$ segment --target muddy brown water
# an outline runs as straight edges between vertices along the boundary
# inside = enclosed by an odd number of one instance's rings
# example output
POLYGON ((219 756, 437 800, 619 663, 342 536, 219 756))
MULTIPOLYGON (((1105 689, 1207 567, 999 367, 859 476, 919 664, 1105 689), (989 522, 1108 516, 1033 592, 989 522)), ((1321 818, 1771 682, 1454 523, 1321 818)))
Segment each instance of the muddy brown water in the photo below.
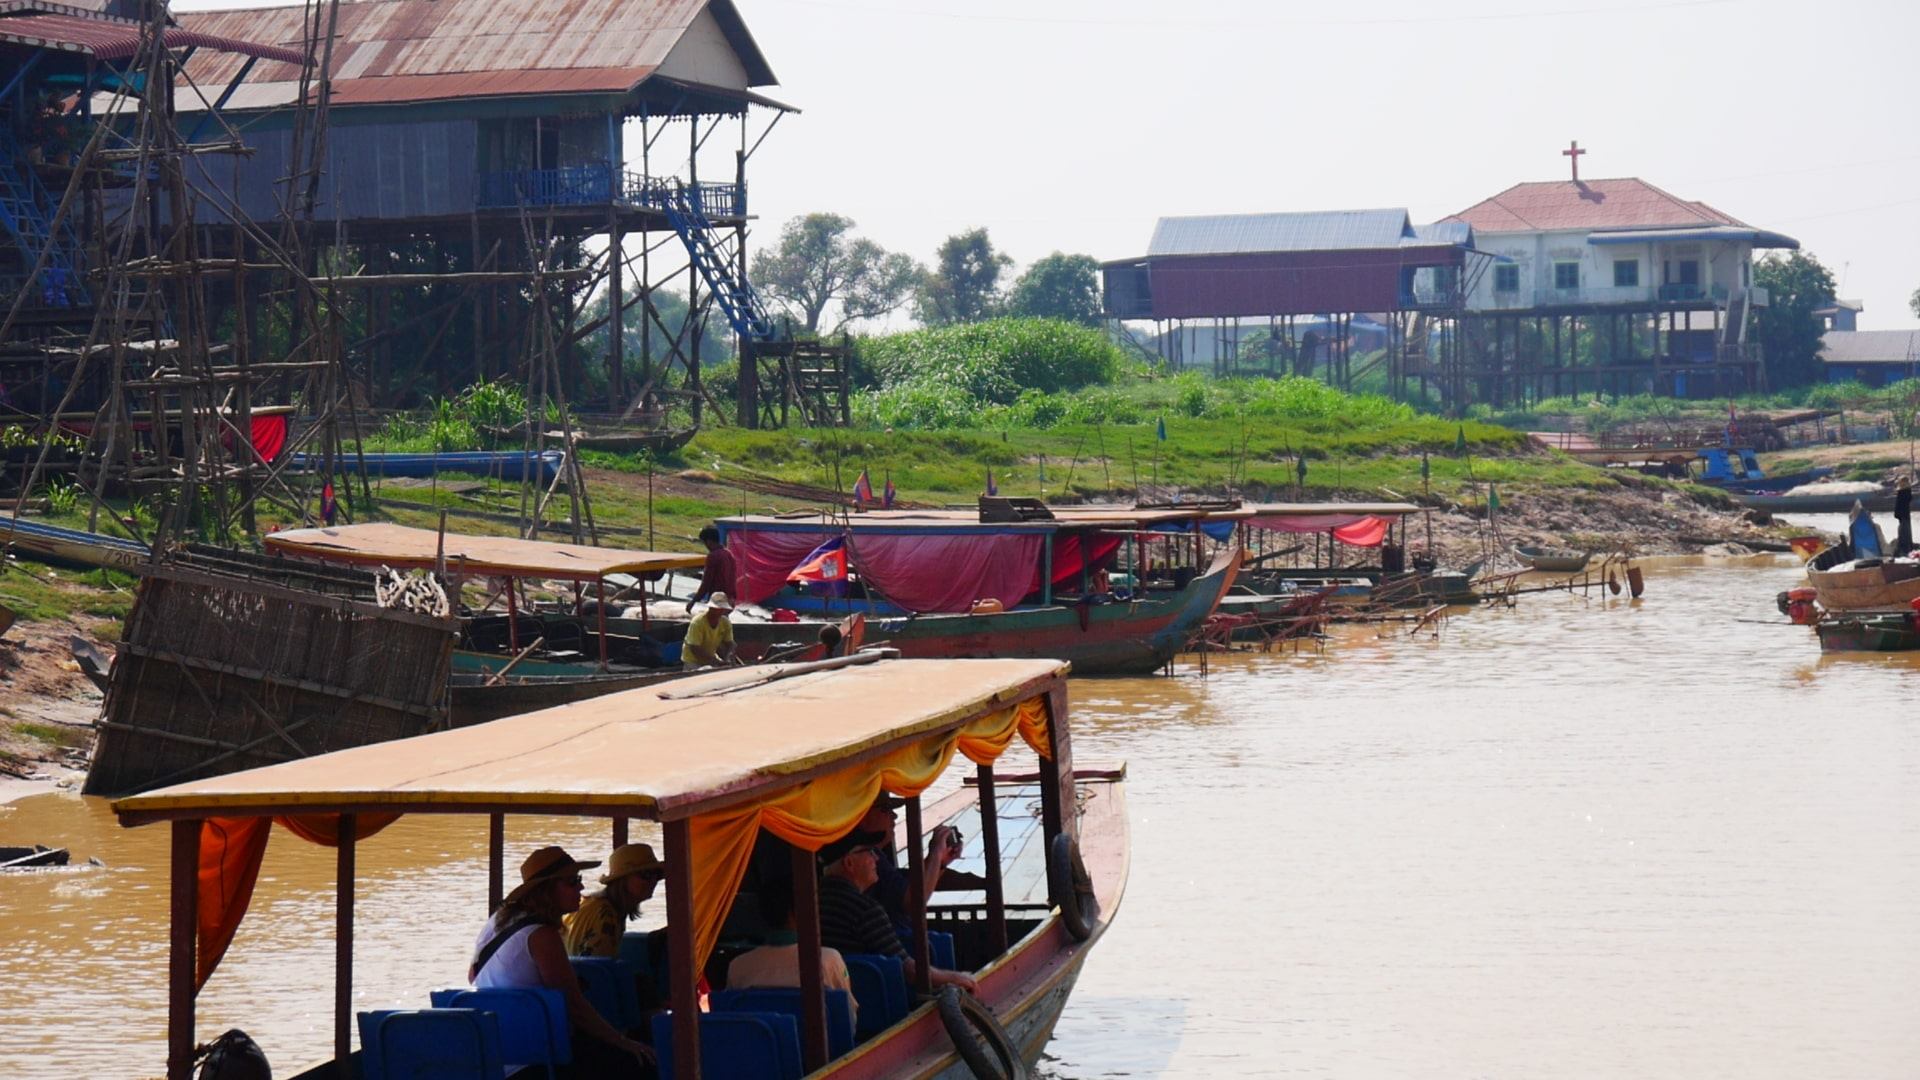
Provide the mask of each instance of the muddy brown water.
MULTIPOLYGON (((1772 597, 1802 578, 1790 561, 1659 564, 1643 601, 1537 596, 1452 618, 1435 639, 1344 627, 1324 651, 1215 659, 1208 678, 1076 681, 1076 756, 1083 765, 1128 761, 1134 844, 1131 881, 1116 924, 1090 959, 1042 1067, 1051 1077, 1285 1075, 1340 1077, 1910 1077, 1920 1056, 1920 725, 1913 708, 1920 657, 1822 657, 1809 631, 1782 625, 1772 597)), ((165 830, 121 830, 99 801, 54 794, 0 808, 0 843, 58 843, 106 864, 0 878, 0 1076, 157 1076, 164 1043, 165 830)), ((427 988, 458 983, 484 900, 484 830, 477 821, 405 819, 360 848, 356 1007, 420 1006, 427 988)), ((270 847, 251 915, 201 1000, 202 1038, 237 1024, 256 1034, 281 1072, 327 1053, 331 1019, 333 852, 278 836, 270 847)), ((560 819, 509 819, 510 854, 549 840, 601 851, 605 829, 560 819)))

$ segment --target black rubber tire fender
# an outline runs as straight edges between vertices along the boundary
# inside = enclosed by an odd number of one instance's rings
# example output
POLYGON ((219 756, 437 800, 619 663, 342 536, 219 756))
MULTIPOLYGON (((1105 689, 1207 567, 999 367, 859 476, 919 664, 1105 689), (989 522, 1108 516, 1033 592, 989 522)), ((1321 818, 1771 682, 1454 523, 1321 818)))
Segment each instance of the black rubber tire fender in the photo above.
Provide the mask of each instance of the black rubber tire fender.
POLYGON ((956 986, 945 986, 936 997, 938 1013, 951 1041, 973 1075, 980 1080, 1030 1080, 1030 1070, 1014 1046, 1011 1038, 988 1007, 973 995, 956 986))
POLYGON ((1075 941, 1085 941, 1090 937, 1097 922, 1097 905, 1091 892, 1090 880, 1081 858, 1076 841, 1070 834, 1063 832, 1055 836, 1048 849, 1047 868, 1050 898, 1060 910, 1063 922, 1075 941))

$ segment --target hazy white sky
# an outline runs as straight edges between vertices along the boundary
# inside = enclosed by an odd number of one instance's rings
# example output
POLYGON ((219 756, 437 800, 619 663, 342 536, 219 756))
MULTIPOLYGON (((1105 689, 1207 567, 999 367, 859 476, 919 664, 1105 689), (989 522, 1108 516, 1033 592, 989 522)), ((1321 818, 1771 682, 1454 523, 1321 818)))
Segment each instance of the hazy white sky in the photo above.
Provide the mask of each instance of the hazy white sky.
MULTIPOLYGON (((1406 206, 1420 222, 1454 213, 1517 182, 1565 177, 1567 141, 1579 139, 1587 178, 1633 176, 1797 239, 1835 272, 1841 295, 1865 301, 1862 329, 1920 326, 1906 300, 1920 284, 1920 2, 1908 0, 1359 0, 1338 4, 1186 0, 735 0, 781 83, 769 93, 804 110, 780 122, 748 168, 762 245, 793 215, 825 209, 851 216, 865 236, 926 261, 944 236, 978 225, 1022 265, 1058 249, 1108 259, 1143 253, 1159 215, 1406 206)), ((244 5, 233 0, 181 0, 180 10, 244 5)))

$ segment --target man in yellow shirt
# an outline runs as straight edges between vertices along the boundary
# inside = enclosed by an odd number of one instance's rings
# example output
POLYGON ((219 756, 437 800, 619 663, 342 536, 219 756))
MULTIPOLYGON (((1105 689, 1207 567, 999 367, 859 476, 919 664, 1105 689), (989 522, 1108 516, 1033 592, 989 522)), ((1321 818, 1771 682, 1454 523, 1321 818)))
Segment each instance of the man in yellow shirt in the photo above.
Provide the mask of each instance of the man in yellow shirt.
POLYGON ((725 592, 714 592, 705 609, 691 621, 683 642, 682 663, 688 666, 707 666, 736 662, 736 649, 733 631, 729 616, 733 605, 725 592))
POLYGON ((648 843, 635 843, 620 846, 611 854, 607 872, 599 878, 605 889, 582 900, 578 910, 565 918, 565 945, 568 956, 617 958, 627 922, 636 917, 643 902, 651 898, 665 875, 665 868, 648 843))

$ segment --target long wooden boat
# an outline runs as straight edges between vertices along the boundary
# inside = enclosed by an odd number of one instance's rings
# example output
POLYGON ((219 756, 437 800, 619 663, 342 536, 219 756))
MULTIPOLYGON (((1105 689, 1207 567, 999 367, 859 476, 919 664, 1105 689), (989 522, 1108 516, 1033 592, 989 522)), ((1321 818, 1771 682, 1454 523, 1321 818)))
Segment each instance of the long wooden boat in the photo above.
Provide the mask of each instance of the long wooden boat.
MULTIPOLYGON (((850 1080, 885 1077, 960 1078, 972 1075, 956 1038, 977 1054, 976 1029, 1023 1069, 1037 1062, 1090 951, 1112 924, 1129 874, 1123 769, 1083 777, 1074 769, 1064 663, 1029 660, 914 661, 864 654, 819 664, 714 674, 382 746, 356 748, 116 800, 112 809, 126 827, 165 822, 172 828, 167 1078, 187 1080, 193 1070, 198 986, 212 977, 247 908, 250 889, 197 903, 202 864, 221 865, 225 881, 252 882, 274 821, 294 821, 294 835, 337 843, 337 932, 332 1059, 291 1075, 319 1080, 356 1065, 353 966, 358 847, 400 814, 482 814, 491 820, 485 872, 494 903, 504 895, 505 813, 608 818, 614 845, 624 842, 629 818, 658 822, 664 845, 668 923, 665 966, 671 1011, 655 1024, 655 1048, 669 1050, 676 1079, 701 1077, 702 1029, 729 1023, 725 1004, 703 1013, 697 983, 743 885, 761 827, 790 855, 801 983, 793 1006, 804 1073, 850 1080), (908 880, 921 880, 925 819, 961 823, 968 840, 962 855, 985 873, 983 891, 936 899, 910 934, 919 1002, 848 1052, 832 1055, 819 960, 820 938, 815 851, 849 833, 875 791, 904 797, 908 880), (953 934, 955 961, 977 981, 977 999, 951 988, 932 996, 930 924, 953 934), (978 765, 973 783, 922 812, 920 797, 960 751, 978 765), (1016 736, 1034 749, 1040 766, 1031 777, 996 776, 993 764, 1016 736), (955 1008, 979 1020, 948 1027, 955 1008)), ((744 1075, 774 1075, 778 1060, 770 1060, 744 1075)))
POLYGON ((1920 628, 1916 628, 1913 612, 1868 615, 1858 614, 1824 617, 1814 626, 1823 652, 1887 652, 1920 650, 1920 628))
MULTIPOLYGON (((564 464, 564 453, 557 449, 540 452, 520 451, 462 451, 435 453, 385 453, 343 454, 335 459, 334 468, 341 473, 357 473, 363 464, 369 477, 427 478, 450 472, 478 475, 513 482, 532 480, 544 485, 552 483, 564 464)), ((292 455, 292 467, 298 469, 319 468, 322 463, 321 455, 301 453, 292 455)))
POLYGON ((129 539, 70 529, 8 515, 0 515, 0 541, 12 549, 36 560, 62 566, 84 568, 107 568, 133 572, 150 560, 150 550, 144 545, 129 539))
MULTIPOLYGON (((1134 675, 1155 673, 1173 659, 1225 596, 1240 565, 1240 548, 1221 550, 1207 570, 1179 590, 1150 594, 1132 601, 1042 604, 989 613, 944 613, 866 618, 865 643, 898 649, 903 656, 926 658, 1050 658, 1068 661, 1080 675, 1134 675)), ((735 620, 734 631, 740 655, 748 661, 759 661, 780 646, 816 637, 821 621, 783 622, 735 620)))
POLYGON ((1592 557, 1590 552, 1534 546, 1516 546, 1512 549, 1519 560, 1536 571, 1549 572, 1576 573, 1586 567, 1592 557))
POLYGON ((1848 513, 1858 501, 1867 511, 1878 512, 1890 511, 1893 507, 1895 491, 1884 488, 1879 491, 1867 493, 1830 493, 1792 494, 1742 491, 1733 490, 1728 493, 1744 507, 1780 514, 1848 513))
POLYGON ((1830 612, 1886 610, 1905 611, 1920 594, 1920 561, 1912 558, 1841 560, 1847 548, 1831 548, 1817 556, 1808 564, 1808 579, 1817 592, 1817 603, 1830 612))
POLYGON ((693 670, 680 668, 616 672, 574 671, 555 673, 544 669, 549 666, 526 661, 502 676, 458 669, 460 654, 456 653, 456 667, 449 684, 451 724, 460 727, 634 689, 673 681, 691 674, 693 670), (531 664, 531 670, 523 673, 520 669, 531 664))

